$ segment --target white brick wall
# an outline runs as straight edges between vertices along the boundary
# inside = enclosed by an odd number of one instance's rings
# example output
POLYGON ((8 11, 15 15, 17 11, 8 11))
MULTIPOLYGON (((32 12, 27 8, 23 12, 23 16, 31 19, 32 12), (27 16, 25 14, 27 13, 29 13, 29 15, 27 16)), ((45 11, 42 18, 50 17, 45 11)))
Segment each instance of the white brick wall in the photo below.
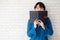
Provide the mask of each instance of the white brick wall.
POLYGON ((48 14, 52 22, 53 27, 54 31, 54 35, 49 37, 49 40, 59 40, 60 38, 60 34, 59 29, 60 31, 60 24, 59 26, 60 22, 60 17, 59 19, 60 15, 60 0, 0 0, 0 40, 28 40, 29 39, 26 34, 27 28, 27 22, 29 18, 29 11, 32 10, 33 10, 33 8, 36 2, 40 1, 44 2, 46 6, 48 11, 49 11, 49 14, 48 14))

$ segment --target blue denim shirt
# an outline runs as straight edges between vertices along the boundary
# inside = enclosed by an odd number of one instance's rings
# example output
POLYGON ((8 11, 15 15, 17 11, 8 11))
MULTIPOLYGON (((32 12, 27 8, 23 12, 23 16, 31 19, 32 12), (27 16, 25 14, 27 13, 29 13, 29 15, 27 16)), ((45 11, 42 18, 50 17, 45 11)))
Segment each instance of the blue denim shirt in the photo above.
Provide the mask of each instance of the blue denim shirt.
POLYGON ((51 22, 49 18, 48 17, 47 23, 44 25, 45 29, 45 31, 42 27, 38 26, 35 30, 34 25, 34 24, 29 21, 31 20, 28 20, 27 29, 27 36, 30 37, 30 40, 48 40, 48 35, 52 35, 53 34, 53 30, 51 22))

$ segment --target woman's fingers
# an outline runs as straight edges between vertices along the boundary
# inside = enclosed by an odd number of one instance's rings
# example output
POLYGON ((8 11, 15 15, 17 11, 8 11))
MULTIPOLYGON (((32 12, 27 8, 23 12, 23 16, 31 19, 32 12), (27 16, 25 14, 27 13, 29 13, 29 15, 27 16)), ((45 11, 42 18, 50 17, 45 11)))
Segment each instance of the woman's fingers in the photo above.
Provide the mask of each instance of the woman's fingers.
POLYGON ((39 20, 37 21, 41 23, 41 20, 39 20))

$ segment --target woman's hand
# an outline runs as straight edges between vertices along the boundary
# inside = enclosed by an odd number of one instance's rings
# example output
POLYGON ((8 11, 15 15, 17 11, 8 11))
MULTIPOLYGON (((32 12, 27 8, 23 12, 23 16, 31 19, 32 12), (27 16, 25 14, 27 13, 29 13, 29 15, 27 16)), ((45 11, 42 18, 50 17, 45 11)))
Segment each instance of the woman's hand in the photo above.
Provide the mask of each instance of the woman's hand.
POLYGON ((46 29, 44 27, 44 23, 40 20, 36 19, 34 22, 34 28, 38 27, 36 26, 39 25, 44 29, 46 29))
POLYGON ((41 27, 45 29, 44 27, 44 23, 40 20, 38 20, 38 23, 41 27))
POLYGON ((37 18, 34 22, 34 28, 36 28, 38 23, 37 18))

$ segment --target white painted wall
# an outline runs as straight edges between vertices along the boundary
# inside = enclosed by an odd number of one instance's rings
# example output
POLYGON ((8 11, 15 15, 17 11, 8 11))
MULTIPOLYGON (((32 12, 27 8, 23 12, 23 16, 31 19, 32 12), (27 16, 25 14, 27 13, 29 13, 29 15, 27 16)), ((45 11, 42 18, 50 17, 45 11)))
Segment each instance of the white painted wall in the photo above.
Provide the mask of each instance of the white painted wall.
POLYGON ((52 22, 53 27, 54 31, 54 35, 49 37, 49 40, 59 40, 60 38, 60 31, 59 33, 60 29, 60 17, 59 19, 60 15, 60 0, 0 0, 0 40, 29 40, 29 36, 28 38, 26 34, 27 28, 27 22, 29 18, 29 11, 32 10, 33 10, 34 5, 39 1, 43 1, 41 2, 45 3, 46 6, 48 11, 49 11, 49 14, 48 14, 52 22))

